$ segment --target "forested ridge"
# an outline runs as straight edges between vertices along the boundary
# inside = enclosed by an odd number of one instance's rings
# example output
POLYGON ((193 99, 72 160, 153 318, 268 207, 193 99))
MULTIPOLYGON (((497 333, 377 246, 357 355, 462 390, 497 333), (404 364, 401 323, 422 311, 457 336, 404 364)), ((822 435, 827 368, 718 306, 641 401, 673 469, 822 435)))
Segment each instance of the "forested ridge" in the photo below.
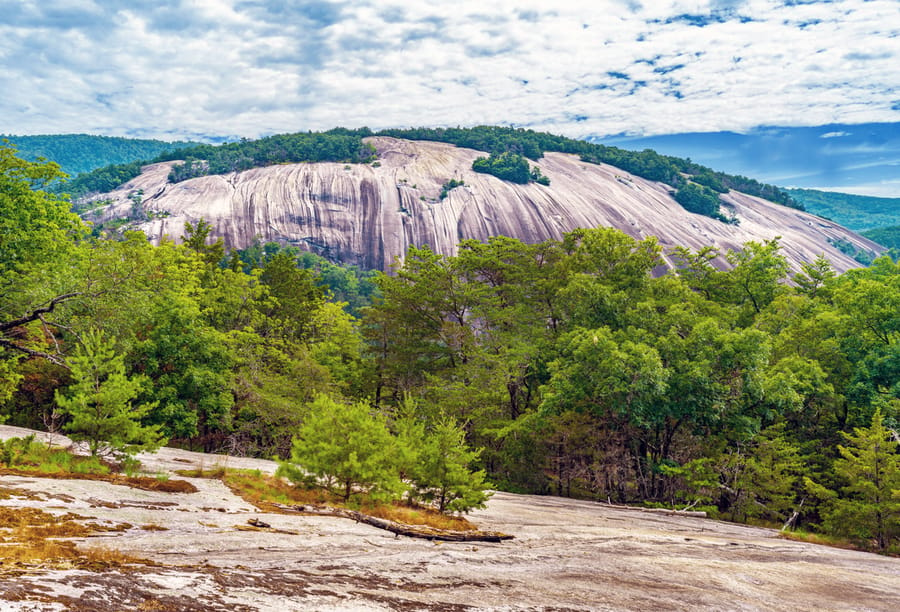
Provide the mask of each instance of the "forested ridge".
POLYGON ((72 177, 76 175, 112 165, 125 164, 140 160, 151 159, 165 152, 196 145, 195 143, 181 141, 171 142, 157 140, 102 136, 82 134, 59 134, 51 135, 16 136, 12 135, 0 136, 12 142, 23 159, 33 161, 40 157, 59 163, 62 170, 72 177))
POLYGON ((530 130, 489 126, 470 128, 426 128, 373 130, 336 128, 325 132, 285 134, 219 145, 200 145, 162 154, 151 160, 106 167, 78 177, 63 188, 75 198, 111 190, 112 179, 124 182, 138 175, 142 164, 162 161, 185 160, 172 169, 168 180, 175 182, 209 174, 222 174, 275 164, 307 162, 377 163, 374 150, 362 140, 370 136, 387 136, 412 140, 438 141, 486 152, 490 155, 473 162, 473 170, 494 175, 501 179, 519 183, 535 182, 546 185, 550 181, 526 160, 539 160, 545 152, 559 152, 579 155, 583 161, 613 165, 643 178, 662 182, 672 187, 675 199, 687 210, 731 223, 736 221, 721 213, 719 195, 733 189, 802 210, 802 206, 781 189, 745 177, 722 173, 684 159, 661 155, 651 150, 636 152, 530 130))
POLYGON ((837 192, 802 189, 791 189, 787 191, 791 197, 805 206, 808 211, 833 221, 860 233, 865 231, 900 225, 900 198, 891 198, 856 195, 837 192))
POLYGON ((10 424, 95 435, 89 428, 119 418, 117 445, 127 450, 169 443, 287 460, 283 473, 303 482, 302 465, 347 497, 360 487, 389 498, 402 490, 448 509, 478 507, 486 482, 507 490, 559 494, 606 501, 704 509, 722 518, 789 525, 842 536, 876 549, 896 551, 900 534, 900 426, 900 265, 887 256, 837 277, 823 258, 809 263, 791 280, 776 239, 725 254, 733 267, 725 272, 710 265, 716 249, 675 250, 678 269, 654 278, 661 251, 654 238, 638 241, 609 228, 576 230, 561 240, 529 245, 510 238, 463 242, 455 258, 414 247, 391 274, 374 273, 375 293, 359 288, 360 277, 327 271, 357 293, 354 317, 316 275, 328 270, 292 249, 266 244, 240 253, 211 242, 207 223, 187 224, 183 238, 153 246, 138 232, 116 241, 91 237, 66 200, 45 190, 58 174, 51 164, 22 162, 8 146, 0 148, 0 398, 10 424), (334 433, 336 413, 357 424, 359 454, 342 455, 334 433), (98 409, 85 425, 85 404, 98 409))

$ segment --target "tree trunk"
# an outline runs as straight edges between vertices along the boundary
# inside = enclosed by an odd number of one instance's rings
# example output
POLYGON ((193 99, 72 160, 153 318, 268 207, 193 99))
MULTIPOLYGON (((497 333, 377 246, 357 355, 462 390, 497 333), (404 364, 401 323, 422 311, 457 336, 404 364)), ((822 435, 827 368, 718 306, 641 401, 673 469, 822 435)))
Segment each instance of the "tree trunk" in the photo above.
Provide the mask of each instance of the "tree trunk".
POLYGON ((514 538, 514 536, 497 532, 444 530, 422 525, 407 525, 388 520, 370 516, 356 511, 339 508, 306 505, 290 506, 279 504, 272 504, 283 510, 300 513, 348 518, 377 528, 386 530, 398 535, 430 540, 461 542, 500 542, 514 538))

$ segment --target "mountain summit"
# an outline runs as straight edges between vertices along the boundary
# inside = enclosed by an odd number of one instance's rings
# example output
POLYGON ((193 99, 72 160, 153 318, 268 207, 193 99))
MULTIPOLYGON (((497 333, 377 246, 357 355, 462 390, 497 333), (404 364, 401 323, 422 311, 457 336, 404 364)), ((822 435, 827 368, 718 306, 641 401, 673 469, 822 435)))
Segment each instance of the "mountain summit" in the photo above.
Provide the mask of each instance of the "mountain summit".
POLYGON ((140 175, 103 197, 113 203, 99 212, 98 220, 126 216, 138 202, 149 219, 137 225, 154 241, 183 235, 184 223, 205 219, 229 247, 245 248, 257 240, 291 244, 343 263, 385 270, 412 245, 427 245, 440 254, 455 254, 459 240, 504 235, 530 242, 561 238, 563 233, 580 227, 613 226, 636 238, 656 236, 664 247, 685 246, 696 249, 713 244, 723 250, 738 249, 749 240, 761 241, 780 236, 783 252, 793 267, 824 254, 839 272, 859 264, 833 245, 840 244, 865 252, 878 252, 881 247, 832 222, 801 211, 732 190, 721 196, 722 211, 737 222, 730 223, 686 211, 674 198, 670 186, 642 178, 611 165, 587 163, 571 153, 547 152, 533 164, 550 184, 517 184, 471 170, 473 162, 484 153, 444 143, 377 136, 364 140, 374 147, 378 160, 368 164, 320 163, 279 164, 227 174, 199 176, 171 184, 168 177, 177 161, 147 164, 140 175))

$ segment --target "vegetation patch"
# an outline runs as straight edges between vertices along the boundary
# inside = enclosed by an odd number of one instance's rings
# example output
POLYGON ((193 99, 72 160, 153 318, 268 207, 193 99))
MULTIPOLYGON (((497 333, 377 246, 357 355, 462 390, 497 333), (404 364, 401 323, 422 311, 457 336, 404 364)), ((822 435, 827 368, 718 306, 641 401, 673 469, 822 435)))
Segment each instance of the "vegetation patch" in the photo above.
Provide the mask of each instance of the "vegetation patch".
POLYGON ((504 180, 519 184, 526 184, 533 181, 543 185, 550 185, 550 179, 542 175, 538 167, 529 165, 525 157, 517 153, 508 151, 497 154, 491 153, 490 157, 479 157, 472 163, 472 169, 476 172, 488 174, 504 180))
POLYGON ((871 264, 877 256, 876 252, 858 248, 851 242, 843 238, 831 238, 827 241, 837 249, 843 253, 849 256, 862 265, 867 266, 871 264))
POLYGON ((110 531, 121 531, 132 527, 126 524, 109 526, 83 522, 86 518, 74 514, 54 515, 35 508, 18 508, 0 507, 0 553, 0 573, 16 573, 41 569, 82 569, 92 571, 101 571, 133 564, 156 565, 153 562, 103 548, 80 549, 68 538, 84 538, 94 533, 110 531))
POLYGON ((465 186, 465 182, 461 180, 454 179, 450 179, 442 185, 442 188, 439 197, 440 200, 444 200, 448 196, 450 192, 457 187, 465 186))
POLYGON ((779 533, 780 538, 792 541, 802 542, 850 550, 867 550, 855 544, 848 539, 826 534, 812 532, 805 530, 800 530, 788 531, 786 530, 779 533))
POLYGON ((380 502, 361 496, 354 499, 352 503, 347 503, 339 496, 321 487, 307 487, 292 485, 281 477, 266 475, 256 471, 217 468, 212 470, 179 470, 177 474, 188 477, 199 477, 220 479, 238 496, 265 512, 295 514, 283 509, 278 505, 300 506, 304 505, 332 507, 358 511, 367 515, 409 525, 423 525, 437 529, 461 531, 472 531, 478 528, 463 517, 443 514, 431 508, 395 502, 380 502))
POLYGON ((67 450, 52 447, 36 441, 35 435, 24 438, 11 438, 0 444, 0 474, 5 475, 34 476, 57 479, 88 480, 102 481, 144 490, 167 492, 190 493, 198 492, 195 486, 185 481, 156 477, 113 473, 113 469, 120 469, 118 465, 104 461, 95 456, 82 456, 76 455, 67 450))

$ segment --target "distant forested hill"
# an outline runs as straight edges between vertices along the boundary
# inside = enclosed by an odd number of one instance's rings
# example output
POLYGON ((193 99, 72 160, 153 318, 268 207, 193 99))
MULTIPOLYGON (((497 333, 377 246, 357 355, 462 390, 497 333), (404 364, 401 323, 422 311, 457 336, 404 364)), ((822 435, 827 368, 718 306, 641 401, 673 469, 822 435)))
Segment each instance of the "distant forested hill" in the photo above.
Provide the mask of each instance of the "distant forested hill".
POLYGON ((900 249, 900 225, 894 225, 896 226, 882 227, 861 232, 862 235, 890 249, 900 249))
POLYGON ((808 212, 827 218, 857 232, 861 231, 900 225, 900 198, 884 198, 805 189, 788 189, 787 191, 793 199, 802 204, 808 212))
POLYGON ((198 144, 189 142, 167 142, 156 140, 136 139, 117 137, 96 136, 83 134, 65 134, 59 135, 17 136, 11 135, 1 136, 14 144, 22 159, 33 160, 42 157, 60 164, 62 170, 71 176, 113 164, 122 164, 135 161, 152 159, 163 153, 198 144))

